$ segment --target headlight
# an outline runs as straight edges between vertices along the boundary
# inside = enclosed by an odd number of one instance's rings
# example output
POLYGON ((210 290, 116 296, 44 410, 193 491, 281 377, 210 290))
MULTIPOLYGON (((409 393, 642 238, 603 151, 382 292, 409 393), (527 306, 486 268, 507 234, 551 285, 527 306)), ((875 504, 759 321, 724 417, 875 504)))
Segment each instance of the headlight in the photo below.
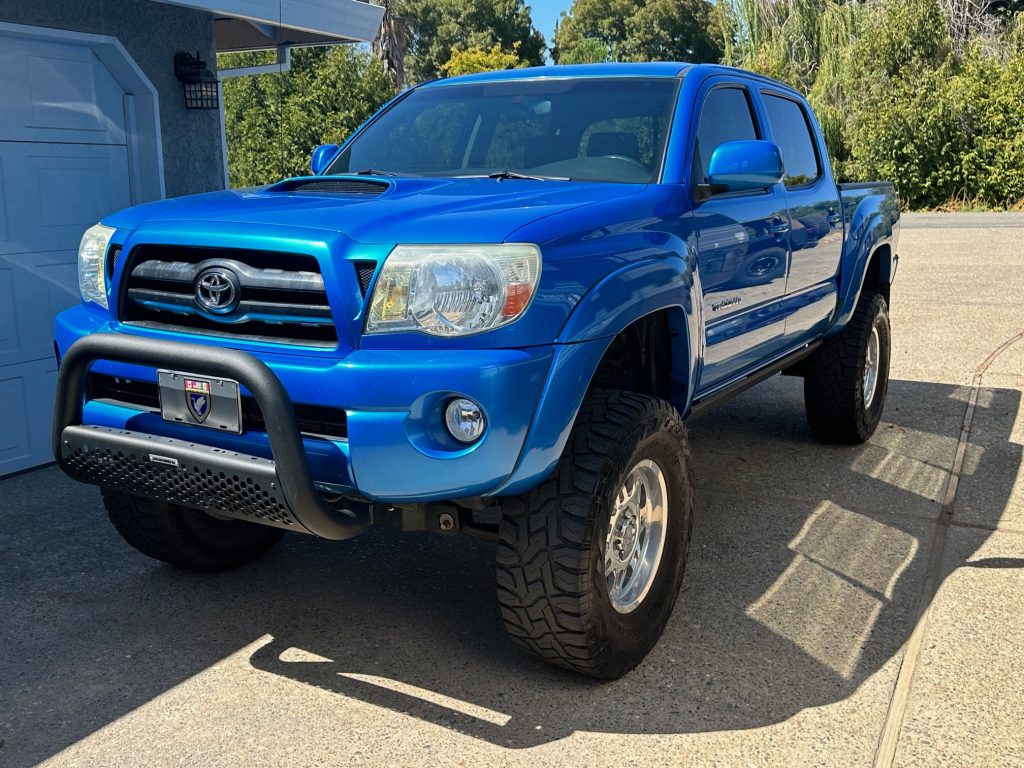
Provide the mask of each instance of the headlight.
POLYGON ((86 230, 81 240, 78 255, 78 269, 80 292, 83 300, 93 302, 105 308, 109 308, 106 289, 105 258, 106 251, 115 229, 98 224, 86 230))
POLYGON ((398 245, 388 256, 377 280, 366 325, 367 333, 417 331, 438 336, 460 336, 493 329, 516 320, 526 309, 536 289, 541 263, 540 250, 533 244, 496 244, 492 245, 398 245))

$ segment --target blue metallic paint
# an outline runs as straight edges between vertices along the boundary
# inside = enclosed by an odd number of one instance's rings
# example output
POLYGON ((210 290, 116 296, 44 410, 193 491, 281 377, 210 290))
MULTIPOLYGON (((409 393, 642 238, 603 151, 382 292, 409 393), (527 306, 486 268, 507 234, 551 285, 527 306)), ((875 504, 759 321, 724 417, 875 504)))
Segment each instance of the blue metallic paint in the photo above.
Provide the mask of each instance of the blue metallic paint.
MULTIPOLYGON (((355 477, 360 495, 387 500, 430 499, 485 494, 511 475, 522 448, 542 391, 552 371, 552 345, 521 349, 477 350, 471 356, 457 350, 354 350, 334 358, 275 352, 258 354, 283 383, 295 403, 344 407, 348 416, 348 441, 307 440, 307 445, 319 445, 319 454, 332 457, 331 463, 310 458, 314 480, 349 486, 355 477), (440 407, 455 396, 466 396, 481 404, 491 423, 483 439, 469 448, 437 431, 440 407)), ((97 412, 92 402, 85 412, 89 419, 103 415, 103 420, 86 422, 183 438, 244 453, 246 440, 253 439, 253 452, 263 456, 268 449, 265 436, 254 434, 235 436, 202 428, 163 422, 157 415, 106 405, 97 412)), ((105 321, 81 305, 58 316, 55 339, 61 352, 87 333, 118 332, 151 335, 126 326, 105 321)), ((157 381, 154 369, 104 361, 93 366, 96 372, 143 381, 157 381)), ((228 340, 210 339, 214 345, 236 347, 228 340)))
POLYGON ((770 141, 751 140, 728 142, 720 145, 713 151, 709 163, 708 177, 711 185, 725 185, 732 191, 746 191, 763 190, 777 185, 783 176, 782 158, 778 147, 770 141))
POLYGON ((839 305, 833 316, 827 333, 837 333, 843 328, 852 316, 858 302, 866 273, 872 258, 877 252, 882 259, 881 279, 884 284, 892 281, 895 261, 895 248, 899 233, 899 210, 890 194, 885 194, 885 190, 869 184, 840 185, 844 219, 849 222, 839 279, 840 291, 839 305))
MULTIPOLYGON (((522 492, 541 480, 556 465, 596 367, 615 335, 644 315, 666 309, 673 332, 673 376, 679 409, 685 412, 698 390, 725 385, 792 347, 842 326, 851 312, 875 246, 895 246, 898 216, 884 190, 843 192, 843 214, 851 222, 840 274, 786 295, 790 239, 771 230, 775 218, 790 219, 781 183, 765 193, 737 193, 695 204, 688 184, 695 105, 714 82, 742 82, 754 95, 755 112, 764 120, 756 89, 767 84, 806 104, 798 95, 766 79, 723 67, 659 63, 547 68, 472 75, 418 86, 432 89, 449 83, 539 77, 682 77, 660 184, 644 185, 489 179, 384 178, 388 188, 380 197, 362 198, 287 192, 272 188, 226 191, 139 206, 105 218, 125 252, 140 243, 248 248, 308 254, 319 261, 340 338, 336 349, 324 349, 140 328, 117 322, 114 309, 126 259, 121 259, 113 275, 110 312, 91 304, 60 314, 54 331, 59 352, 87 333, 112 332, 178 339, 247 350, 268 364, 297 403, 342 406, 348 412, 348 441, 305 440, 315 480, 383 501, 417 501, 522 492), (396 243, 535 242, 542 250, 543 266, 537 293, 523 317, 502 329, 452 340, 411 333, 363 335, 365 301, 349 261, 383 261, 396 243), (455 395, 470 396, 484 407, 489 423, 484 439, 467 449, 437 428, 442 405, 455 395), (714 310, 714 302, 739 294, 743 302, 714 310), (762 269, 768 259, 783 266, 780 272, 762 269)), ((270 449, 259 433, 235 436, 163 422, 157 415, 102 403, 87 405, 87 422, 154 432, 266 456, 270 449)), ((106 362, 95 367, 106 373, 154 381, 154 370, 106 362)))
POLYGON ((310 167, 313 175, 319 175, 327 169, 340 150, 339 144, 326 144, 317 146, 312 153, 310 167))

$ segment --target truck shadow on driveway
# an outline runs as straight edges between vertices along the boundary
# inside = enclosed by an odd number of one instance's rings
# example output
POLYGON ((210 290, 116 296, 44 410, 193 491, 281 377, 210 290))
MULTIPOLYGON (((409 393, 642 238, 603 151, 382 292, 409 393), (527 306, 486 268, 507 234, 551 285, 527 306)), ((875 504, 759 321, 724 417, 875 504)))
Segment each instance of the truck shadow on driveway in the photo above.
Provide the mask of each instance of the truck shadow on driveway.
MULTIPOLYGON (((778 378, 691 425, 698 495, 693 547, 679 604, 661 642, 639 668, 619 682, 592 681, 551 669, 513 650, 503 635, 491 580, 493 548, 480 542, 422 541, 380 533, 363 545, 359 564, 339 556, 329 568, 336 592, 306 597, 327 622, 278 633, 250 659, 256 668, 414 716, 507 747, 530 747, 574 732, 669 733, 746 729, 777 723, 802 710, 844 700, 896 655, 914 627, 930 546, 970 389, 912 382, 893 382, 885 421, 870 444, 853 448, 816 444, 804 424, 800 382, 778 378)), ((1022 395, 1015 390, 993 390, 980 406, 1003 421, 982 436, 1001 440, 998 460, 986 460, 989 446, 974 441, 963 471, 987 486, 993 520, 1002 512, 1021 461, 1020 446, 1005 450, 1022 395)), ((990 532, 963 529, 980 546, 990 532)))
MULTIPOLYGON (((353 698, 506 747, 523 748, 563 738, 575 731, 664 734, 748 729, 778 723, 807 708, 843 701, 897 656, 913 628, 931 543, 969 392, 969 388, 894 380, 882 426, 869 444, 855 448, 818 445, 805 427, 799 380, 775 378, 690 425, 698 496, 692 548, 682 593, 665 635, 645 662, 619 682, 593 681, 553 669, 513 648, 501 626, 494 589, 493 544, 477 540, 376 531, 340 545, 293 535, 258 563, 227 574, 205 577, 178 572, 129 551, 102 520, 96 490, 67 483, 51 468, 0 483, 0 606, 0 638, 9 667, 0 678, 2 757, 14 764, 44 759, 260 638, 271 637, 250 656, 253 668, 353 698)), ((986 390, 978 406, 963 476, 986 490, 971 515, 998 521, 1021 465, 1021 446, 1008 442, 1021 402, 1017 389, 986 390)), ((957 528, 977 549, 991 533, 983 528, 957 528)), ((887 698, 896 667, 890 664, 878 695, 887 698)))

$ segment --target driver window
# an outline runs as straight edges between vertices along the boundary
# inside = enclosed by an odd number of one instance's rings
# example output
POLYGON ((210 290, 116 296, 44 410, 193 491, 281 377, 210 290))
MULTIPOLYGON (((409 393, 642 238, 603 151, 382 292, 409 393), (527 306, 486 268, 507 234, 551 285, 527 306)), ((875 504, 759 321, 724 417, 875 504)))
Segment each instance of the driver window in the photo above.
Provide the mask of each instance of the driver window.
POLYGON ((396 126, 387 138, 387 144, 395 154, 407 158, 409 169, 421 172, 441 171, 455 166, 457 160, 458 138, 471 117, 466 103, 454 102, 437 104, 426 109, 415 117, 414 121, 396 126))
POLYGON ((531 107, 516 104, 503 110, 493 117, 494 129, 481 165, 490 168, 525 168, 528 164, 525 157, 526 147, 548 135, 551 120, 550 102, 541 102, 531 107))
POLYGON ((754 140, 759 138, 755 124, 749 98, 745 90, 739 87, 714 88, 705 98, 698 123, 691 173, 691 188, 696 189, 697 185, 708 183, 708 171, 711 155, 718 146, 726 142, 744 140, 754 140))

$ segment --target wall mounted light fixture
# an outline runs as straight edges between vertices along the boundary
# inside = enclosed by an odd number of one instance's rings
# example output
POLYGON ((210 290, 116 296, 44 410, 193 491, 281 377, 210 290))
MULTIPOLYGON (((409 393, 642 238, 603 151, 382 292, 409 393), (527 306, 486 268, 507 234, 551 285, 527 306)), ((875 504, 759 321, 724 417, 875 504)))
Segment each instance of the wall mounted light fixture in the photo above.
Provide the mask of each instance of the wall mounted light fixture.
POLYGON ((182 82, 183 86, 186 109, 214 110, 219 108, 219 96, 218 81, 216 77, 207 67, 206 63, 200 58, 198 53, 194 56, 186 52, 176 52, 174 58, 174 72, 177 79, 182 82))

